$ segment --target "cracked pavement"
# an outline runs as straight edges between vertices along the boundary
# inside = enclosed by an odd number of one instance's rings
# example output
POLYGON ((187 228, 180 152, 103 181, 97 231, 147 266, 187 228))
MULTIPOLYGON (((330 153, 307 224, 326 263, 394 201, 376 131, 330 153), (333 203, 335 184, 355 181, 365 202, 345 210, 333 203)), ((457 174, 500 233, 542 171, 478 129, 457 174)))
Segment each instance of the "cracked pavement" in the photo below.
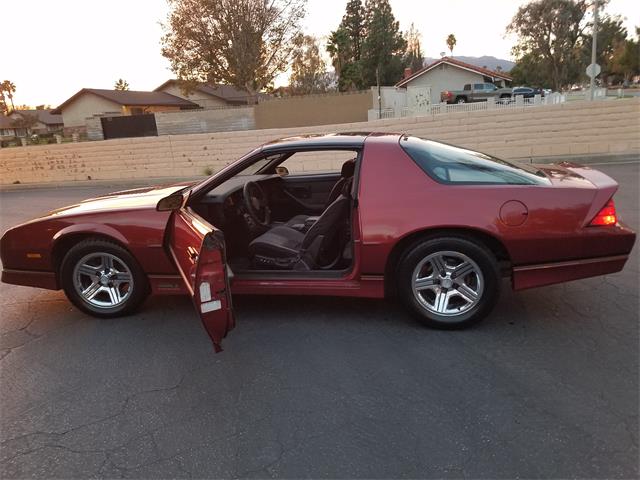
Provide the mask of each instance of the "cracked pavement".
MULTIPOLYGON (((74 309, 62 293, 0 284, 0 478, 464 478, 638 478, 638 439, 639 273, 637 248, 622 273, 516 293, 505 287, 495 312, 477 328, 459 332, 432 331, 419 325, 397 305, 385 301, 291 297, 235 297, 238 325, 225 342, 225 352, 216 356, 187 297, 151 298, 137 315, 113 320, 96 320, 74 309)), ((4 229, 41 212, 118 187, 44 188, 0 191, 0 228, 4 229)), ((623 220, 638 231, 640 164, 597 166, 622 184, 615 200, 623 220)))

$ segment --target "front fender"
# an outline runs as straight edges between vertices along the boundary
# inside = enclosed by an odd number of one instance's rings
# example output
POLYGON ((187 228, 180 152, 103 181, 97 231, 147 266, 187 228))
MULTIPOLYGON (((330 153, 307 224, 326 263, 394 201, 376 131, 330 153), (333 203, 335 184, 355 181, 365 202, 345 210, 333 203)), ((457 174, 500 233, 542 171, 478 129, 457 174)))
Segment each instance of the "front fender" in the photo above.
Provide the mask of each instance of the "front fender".
POLYGON ((83 234, 97 234, 103 236, 109 237, 126 246, 129 246, 129 241, 122 233, 109 225, 97 223, 81 223, 67 226, 58 231, 52 238, 52 249, 55 249, 56 246, 61 240, 70 235, 83 234))

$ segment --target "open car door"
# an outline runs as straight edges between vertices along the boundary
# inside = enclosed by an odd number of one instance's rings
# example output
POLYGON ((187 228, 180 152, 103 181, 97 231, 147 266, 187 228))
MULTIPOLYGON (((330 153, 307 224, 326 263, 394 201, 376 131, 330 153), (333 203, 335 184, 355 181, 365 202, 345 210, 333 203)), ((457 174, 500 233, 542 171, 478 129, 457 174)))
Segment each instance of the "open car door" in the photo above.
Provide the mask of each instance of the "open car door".
POLYGON ((215 351, 221 352, 221 341, 235 325, 229 282, 229 272, 226 262, 224 238, 222 232, 209 224, 186 206, 174 211, 170 218, 167 229, 167 240, 170 253, 200 316, 205 329, 213 342, 215 351))

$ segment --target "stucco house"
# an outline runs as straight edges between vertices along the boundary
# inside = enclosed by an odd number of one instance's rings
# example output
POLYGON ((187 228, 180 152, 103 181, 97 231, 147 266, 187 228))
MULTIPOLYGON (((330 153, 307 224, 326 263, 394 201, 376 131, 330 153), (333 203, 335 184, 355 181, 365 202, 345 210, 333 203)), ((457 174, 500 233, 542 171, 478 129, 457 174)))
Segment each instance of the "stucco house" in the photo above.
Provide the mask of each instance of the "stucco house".
POLYGON ((23 137, 29 134, 42 134, 62 131, 63 125, 62 116, 53 114, 51 109, 32 109, 30 110, 14 110, 8 116, 0 115, 0 138, 5 139, 15 137, 23 137), (27 129, 19 126, 19 121, 27 116, 35 117, 36 122, 27 129))
POLYGON ((16 136, 16 130, 11 119, 3 114, 0 114, 0 140, 10 139, 16 136))
POLYGON ((62 115, 65 129, 80 129, 85 127, 86 119, 96 115, 136 115, 148 113, 199 108, 197 104, 188 100, 160 91, 149 92, 145 91, 124 91, 100 89, 83 88, 51 112, 62 115))
POLYGON ((442 57, 442 58, 426 66, 414 73, 406 75, 395 87, 399 88, 431 86, 431 103, 440 103, 440 93, 445 90, 461 90, 467 84, 490 82, 499 87, 509 86, 513 78, 506 73, 491 70, 466 63, 450 57, 442 57))
POLYGON ((155 89, 154 92, 164 92, 193 102, 206 109, 230 106, 241 106, 249 104, 255 104, 257 99, 268 97, 268 95, 260 93, 253 97, 246 92, 233 86, 221 84, 197 84, 193 89, 186 89, 180 80, 174 79, 170 79, 155 89))

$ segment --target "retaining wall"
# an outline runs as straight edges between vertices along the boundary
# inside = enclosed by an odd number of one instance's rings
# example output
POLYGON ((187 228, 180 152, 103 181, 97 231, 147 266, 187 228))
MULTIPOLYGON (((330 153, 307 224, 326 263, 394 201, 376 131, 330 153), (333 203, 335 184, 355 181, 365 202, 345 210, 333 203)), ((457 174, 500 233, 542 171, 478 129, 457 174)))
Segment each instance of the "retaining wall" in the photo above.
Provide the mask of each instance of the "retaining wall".
POLYGON ((185 110, 177 112, 156 112, 155 117, 158 133, 158 135, 176 135, 245 130, 252 130, 256 127, 253 107, 238 107, 234 108, 225 108, 205 110, 185 110))
MULTIPOLYGON (((73 180, 168 178, 204 175, 207 169, 218 170, 260 144, 282 137, 301 134, 346 131, 389 131, 410 133, 475 149, 507 159, 527 159, 557 155, 616 153, 640 153, 640 99, 622 99, 593 102, 572 102, 563 104, 498 111, 491 110, 321 126, 271 129, 200 134, 176 135, 0 149, 0 184, 57 182, 73 180)), ((317 168, 325 168, 322 162, 316 162, 317 168)))
POLYGON ((372 96, 370 91, 359 91, 357 92, 331 93, 268 99, 260 102, 255 107, 256 128, 263 129, 314 126, 367 121, 368 112, 372 104, 372 96))

